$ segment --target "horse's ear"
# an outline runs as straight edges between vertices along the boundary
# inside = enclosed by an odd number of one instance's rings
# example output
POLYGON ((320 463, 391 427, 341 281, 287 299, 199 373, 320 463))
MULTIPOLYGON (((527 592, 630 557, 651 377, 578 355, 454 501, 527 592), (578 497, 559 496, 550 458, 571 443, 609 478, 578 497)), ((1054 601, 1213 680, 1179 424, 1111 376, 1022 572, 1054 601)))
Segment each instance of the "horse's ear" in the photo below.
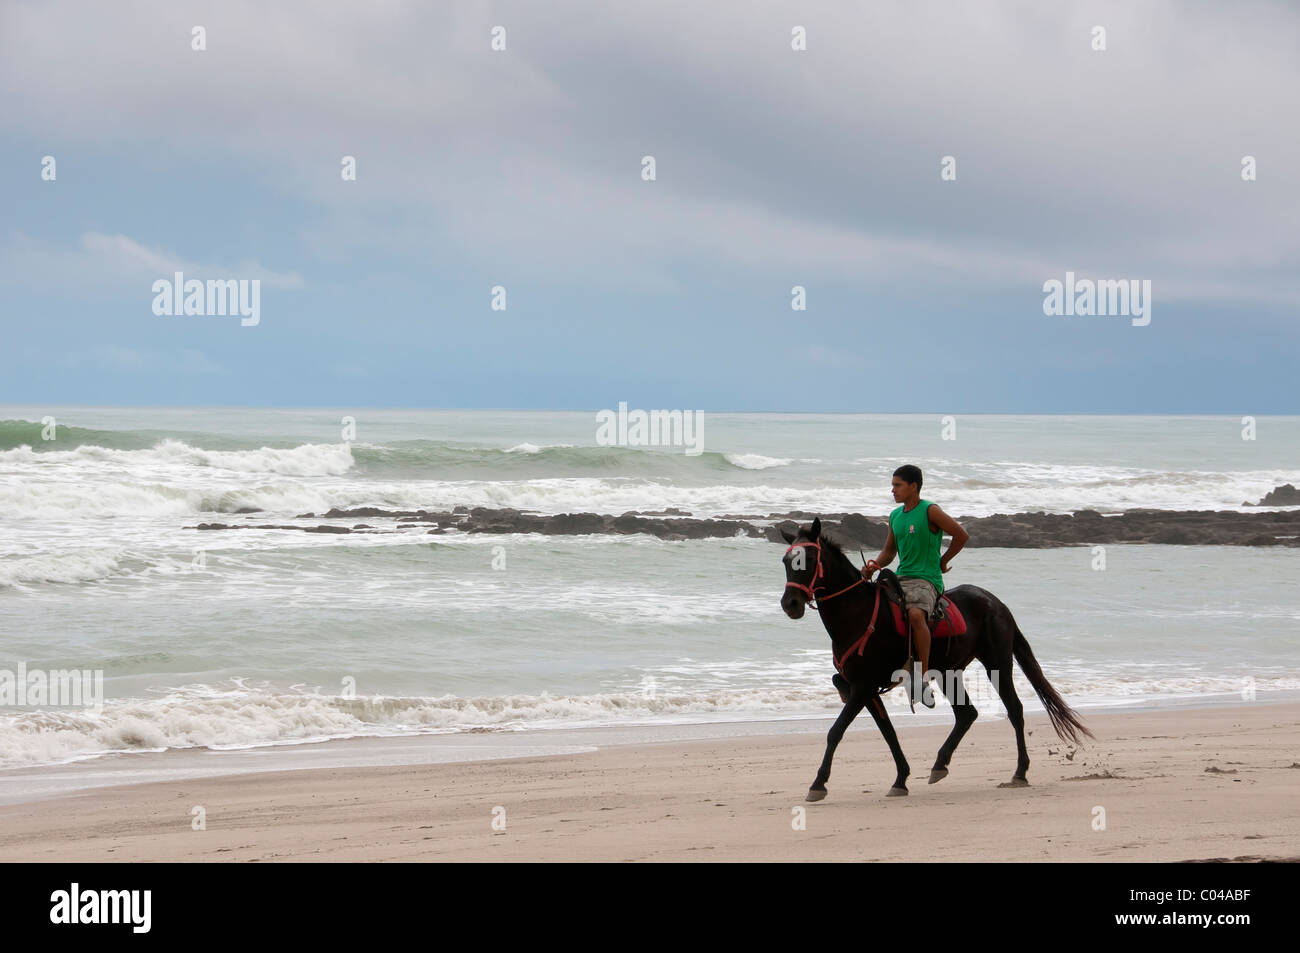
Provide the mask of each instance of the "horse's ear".
POLYGON ((813 522, 810 531, 810 539, 813 541, 817 541, 820 537, 821 527, 820 518, 816 517, 813 522))
POLYGON ((786 540, 788 544, 793 544, 795 540, 795 536, 783 528, 780 531, 781 536, 786 540))

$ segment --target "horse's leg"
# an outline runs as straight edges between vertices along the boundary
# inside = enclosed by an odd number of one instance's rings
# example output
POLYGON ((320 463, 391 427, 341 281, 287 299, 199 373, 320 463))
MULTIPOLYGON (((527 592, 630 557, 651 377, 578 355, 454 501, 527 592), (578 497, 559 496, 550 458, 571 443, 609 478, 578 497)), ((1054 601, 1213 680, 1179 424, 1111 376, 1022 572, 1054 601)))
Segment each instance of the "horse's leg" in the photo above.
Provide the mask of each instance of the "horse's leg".
POLYGON ((953 708, 955 719, 955 725, 939 751, 928 782, 933 784, 947 776, 950 759, 956 748, 978 716, 977 708, 968 700, 964 686, 963 669, 953 669, 945 672, 944 691, 953 708))
POLYGON ((886 796, 903 796, 908 794, 906 781, 910 773, 910 769, 900 745, 894 728, 889 718, 879 695, 873 693, 867 705, 872 714, 894 757, 897 770, 896 781, 886 796))
POLYGON ((806 796, 806 801, 815 802, 827 797, 826 782, 829 780, 834 753, 846 730, 863 708, 865 697, 865 693, 859 685, 850 685, 849 697, 842 711, 828 732, 825 754, 817 775, 806 796))
POLYGON ((1010 781, 999 784, 1002 788, 1028 786, 1026 774, 1030 763, 1025 739, 1023 709, 1013 684, 1010 652, 1008 650, 1004 664, 997 668, 989 668, 989 677, 994 683, 1016 733, 1018 755, 1017 770, 1010 781))

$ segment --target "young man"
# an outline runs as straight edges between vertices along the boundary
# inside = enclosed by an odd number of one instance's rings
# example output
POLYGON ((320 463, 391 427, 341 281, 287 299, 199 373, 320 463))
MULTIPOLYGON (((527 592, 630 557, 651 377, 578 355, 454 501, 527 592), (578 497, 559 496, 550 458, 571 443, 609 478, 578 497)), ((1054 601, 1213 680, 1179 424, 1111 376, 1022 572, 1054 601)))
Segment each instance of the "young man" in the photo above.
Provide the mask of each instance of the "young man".
POLYGON ((869 579, 874 572, 888 566, 897 554, 901 557, 897 573, 906 601, 915 657, 919 663, 919 671, 910 674, 911 699, 932 708, 935 704, 932 695, 926 692, 923 675, 927 673, 931 638, 928 621, 943 590, 942 574, 948 572, 950 562, 970 538, 967 532, 937 505, 919 497, 923 479, 920 468, 910 464, 898 467, 892 478, 892 496, 900 504, 889 516, 889 534, 881 553, 863 568, 863 576, 869 579), (953 538, 946 552, 940 557, 941 542, 945 532, 953 538))

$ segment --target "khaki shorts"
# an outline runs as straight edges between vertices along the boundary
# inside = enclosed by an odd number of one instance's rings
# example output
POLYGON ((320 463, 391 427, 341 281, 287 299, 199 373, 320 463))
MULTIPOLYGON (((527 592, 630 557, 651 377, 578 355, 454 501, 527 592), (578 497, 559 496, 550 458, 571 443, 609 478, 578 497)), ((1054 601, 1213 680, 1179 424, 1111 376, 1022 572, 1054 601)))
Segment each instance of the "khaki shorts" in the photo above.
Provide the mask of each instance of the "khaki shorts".
POLYGON ((932 583, 925 579, 908 577, 899 579, 900 584, 906 600, 907 608, 921 608, 925 613, 927 619, 934 614, 939 595, 932 583))

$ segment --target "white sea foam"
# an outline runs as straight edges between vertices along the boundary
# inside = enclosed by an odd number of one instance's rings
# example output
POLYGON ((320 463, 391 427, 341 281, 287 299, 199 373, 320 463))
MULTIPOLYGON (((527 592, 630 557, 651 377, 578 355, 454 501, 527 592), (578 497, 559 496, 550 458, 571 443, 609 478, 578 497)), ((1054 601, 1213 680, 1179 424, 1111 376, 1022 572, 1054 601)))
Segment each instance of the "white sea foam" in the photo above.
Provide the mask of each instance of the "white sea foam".
MULTIPOLYGON (((734 470, 683 470, 681 480, 647 476, 575 475, 536 479, 384 479, 383 468, 358 472, 349 444, 303 444, 292 448, 227 451, 207 450, 170 438, 144 450, 121 450, 92 446, 36 452, 27 446, 0 452, 0 491, 0 511, 17 518, 60 519, 136 515, 177 516, 255 508, 279 517, 340 507, 449 508, 459 505, 521 508, 547 513, 586 511, 608 513, 675 507, 701 516, 798 510, 828 512, 853 511, 880 516, 892 509, 880 460, 821 463, 817 456, 797 459, 819 469, 788 487, 777 482, 749 483, 751 479, 770 480, 796 459, 755 453, 725 453, 734 470)), ((1035 511, 1066 513, 1085 508, 1110 512, 1141 507, 1164 509, 1242 509, 1243 500, 1256 501, 1279 484, 1300 482, 1300 470, 1259 469, 1227 472, 1045 463, 1009 459, 992 462, 921 461, 927 470, 927 490, 957 517, 1035 511)), ((572 445, 520 442, 501 452, 517 459, 572 445)))
POLYGON ((691 721, 691 715, 729 713, 740 717, 827 710, 835 698, 831 690, 722 691, 687 695, 616 693, 588 695, 515 695, 461 698, 340 697, 327 695, 216 689, 199 685, 179 689, 161 698, 106 702, 101 711, 47 710, 0 714, 0 766, 67 761, 105 753, 198 747, 240 748, 361 736, 626 724, 642 721, 691 721))
POLYGON ((754 453, 728 453, 723 456, 729 463, 742 469, 759 470, 788 465, 793 462, 791 458, 776 458, 754 453))
POLYGON ((360 500, 373 499, 369 492, 355 486, 328 487, 300 482, 280 482, 249 486, 230 483, 205 487, 197 479, 189 485, 177 483, 71 479, 45 482, 26 481, 0 483, 0 508, 9 518, 24 519, 58 520, 137 516, 175 517, 206 513, 232 513, 247 507, 283 516, 312 511, 322 511, 336 505, 361 505, 360 500))
POLYGON ((0 559, 0 587, 11 587, 29 583, 84 583, 112 575, 120 571, 122 550, 115 549, 87 549, 0 559))
MULTIPOLYGON (((586 695, 514 695, 467 697, 360 697, 352 699, 326 695, 188 686, 160 698, 107 701, 101 711, 44 710, 0 713, 0 767, 64 762, 116 752, 141 752, 180 748, 234 749, 369 736, 647 724, 681 724, 724 717, 740 721, 833 714, 840 706, 828 681, 823 687, 726 689, 685 693, 605 693, 586 695)), ((1091 678, 1077 682, 1059 675, 1053 684, 1076 706, 1237 693, 1240 679, 1206 676, 1147 682, 1091 678)), ((971 699, 982 711, 998 715, 1002 706, 971 674, 966 681, 971 699)), ((1300 678, 1263 678, 1257 683, 1259 692, 1300 689, 1300 678)), ((1037 700, 1017 672, 1020 697, 1029 710, 1039 710, 1037 700)), ((886 697, 900 708, 901 698, 886 697)))
POLYGON ((107 465, 117 468, 142 469, 181 467, 214 469, 243 473, 270 473, 295 476, 315 476, 342 475, 355 465, 348 444, 306 444, 284 449, 264 447, 254 450, 220 451, 198 448, 175 439, 164 439, 151 449, 125 450, 86 445, 70 450, 45 450, 38 453, 28 445, 0 452, 0 465, 29 464, 43 469, 80 464, 92 464, 91 471, 107 465))
MULTIPOLYGON (((712 484, 687 486, 635 479, 581 477, 525 480, 421 481, 389 482, 363 481, 345 477, 258 481, 251 485, 244 479, 154 474, 155 479, 81 473, 62 479, 21 479, 0 483, 0 507, 10 518, 51 520, 125 516, 178 516, 235 512, 246 507, 264 511, 267 517, 288 518, 307 512, 367 506, 396 509, 450 509, 458 505, 515 508, 543 513, 591 512, 619 514, 631 510, 661 510, 672 506, 697 516, 780 513, 793 511, 860 512, 873 516, 885 516, 893 506, 877 486, 804 486, 712 484)), ((1193 486, 1138 483, 1122 486, 965 487, 950 484, 934 491, 950 514, 973 517, 1040 510, 1061 513, 1090 508, 1109 513, 1131 508, 1243 510, 1242 499, 1260 497, 1279 482, 1229 483, 1220 478, 1193 486)))
MULTIPOLYGON (((380 495, 405 508, 449 508, 456 505, 517 508, 547 513, 586 511, 617 514, 631 510, 661 510, 673 506, 697 516, 781 513, 797 510, 820 512, 859 512, 876 516, 886 515, 895 505, 877 485, 783 485, 768 483, 754 485, 734 484, 686 485, 621 478, 576 477, 532 480, 448 481, 377 485, 370 487, 371 500, 380 495)), ((1062 514, 1089 508, 1111 513, 1128 508, 1257 510, 1240 506, 1243 500, 1260 497, 1284 478, 1225 480, 1222 474, 1193 486, 1138 482, 1126 485, 1071 486, 1047 484, 1032 488, 1005 486, 967 488, 960 486, 936 487, 935 492, 947 511, 959 516, 982 516, 1043 510, 1062 514)), ((365 489, 357 486, 350 492, 360 495, 365 489)), ((1289 476, 1292 481, 1300 481, 1300 473, 1289 476)))
POLYGON ((535 454, 539 453, 544 449, 554 449, 571 448, 575 446, 574 444, 565 443, 540 446, 528 442, 524 442, 506 449, 503 453, 514 453, 535 454))

